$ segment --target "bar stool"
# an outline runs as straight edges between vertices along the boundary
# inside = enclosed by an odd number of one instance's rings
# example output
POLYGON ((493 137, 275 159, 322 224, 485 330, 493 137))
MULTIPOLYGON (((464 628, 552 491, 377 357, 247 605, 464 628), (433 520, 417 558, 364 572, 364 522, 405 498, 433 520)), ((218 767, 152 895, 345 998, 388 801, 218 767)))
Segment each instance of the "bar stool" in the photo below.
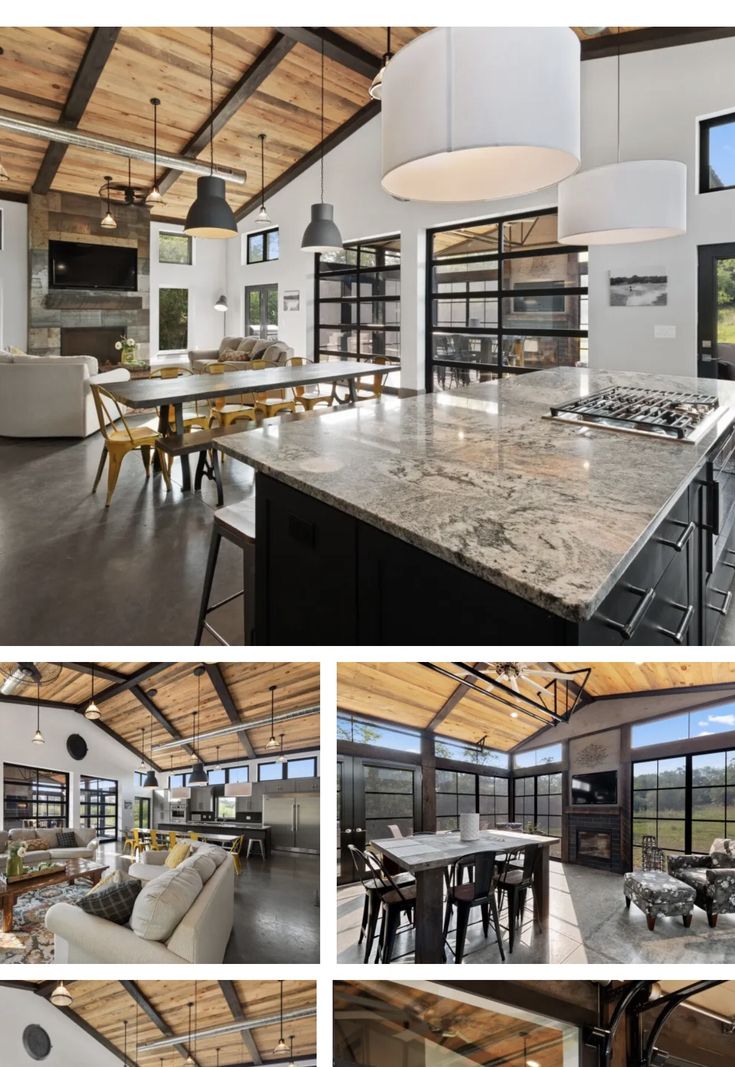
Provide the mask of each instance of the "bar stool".
POLYGON ((253 846, 257 846, 261 857, 264 861, 266 858, 264 844, 263 840, 259 838, 249 838, 246 853, 246 859, 250 858, 253 846))
POLYGON ((207 616, 213 611, 242 596, 244 600, 244 643, 251 643, 254 626, 255 515, 255 494, 238 503, 215 510, 203 590, 194 644, 199 645, 205 629, 222 645, 230 645, 207 620, 207 616), (243 589, 210 606, 209 602, 211 594, 220 545, 223 538, 232 543, 243 552, 243 589))

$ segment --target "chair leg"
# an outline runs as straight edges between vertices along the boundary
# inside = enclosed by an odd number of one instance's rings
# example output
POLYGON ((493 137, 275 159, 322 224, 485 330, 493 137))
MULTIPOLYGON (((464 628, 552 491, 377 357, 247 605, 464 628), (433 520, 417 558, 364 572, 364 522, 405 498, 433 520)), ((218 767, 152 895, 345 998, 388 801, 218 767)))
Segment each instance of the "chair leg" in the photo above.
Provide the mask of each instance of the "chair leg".
POLYGON ((118 478, 121 466, 125 453, 115 450, 110 452, 109 459, 107 496, 105 506, 109 508, 118 478))
POLYGON ((509 953, 512 954, 515 940, 515 932, 517 920, 517 895, 513 890, 508 890, 508 917, 509 939, 509 953))
POLYGON ((106 445, 103 445, 102 454, 101 454, 92 490, 93 494, 95 492, 100 481, 108 455, 108 451, 106 445))
POLYGON ((170 461, 168 456, 156 445, 156 453, 158 456, 162 474, 163 476, 167 491, 170 492, 172 487, 170 475, 170 461))
POLYGON ((453 906, 450 900, 447 900, 443 932, 443 940, 445 941, 448 935, 450 925, 453 911, 453 906))
POLYGON ((494 897, 491 893, 489 900, 489 904, 497 942, 502 962, 506 961, 502 940, 502 935, 499 914, 494 897))
MULTIPOLYGON (((211 593, 221 539, 221 535, 215 524, 212 530, 208 558, 205 572, 204 583, 195 639, 194 644, 199 646, 202 637, 211 593)), ((250 842, 248 842, 248 857, 250 853, 250 842)))
POLYGON ((146 479, 150 477, 150 466, 151 450, 150 445, 143 445, 140 450, 143 463, 146 475, 146 479))
POLYGON ((489 922, 489 910, 487 902, 480 905, 482 919, 483 931, 485 938, 488 938, 489 922))
POLYGON ((381 906, 378 894, 373 892, 369 897, 369 908, 366 932, 366 944, 363 963, 370 963, 370 956, 375 939, 378 920, 380 916, 381 906))
POLYGON ((470 909, 460 904, 457 908, 457 924, 456 937, 455 964, 461 964, 463 957, 470 909))
POLYGON ((392 959, 394 944, 397 930, 400 920, 400 909, 397 907, 387 907, 384 919, 384 926, 386 931, 383 950, 383 963, 390 963, 392 959))
POLYGON ((364 939, 366 933, 367 923, 370 907, 370 902, 368 893, 366 890, 364 898, 364 904, 361 922, 360 932, 358 941, 358 945, 361 945, 364 939))

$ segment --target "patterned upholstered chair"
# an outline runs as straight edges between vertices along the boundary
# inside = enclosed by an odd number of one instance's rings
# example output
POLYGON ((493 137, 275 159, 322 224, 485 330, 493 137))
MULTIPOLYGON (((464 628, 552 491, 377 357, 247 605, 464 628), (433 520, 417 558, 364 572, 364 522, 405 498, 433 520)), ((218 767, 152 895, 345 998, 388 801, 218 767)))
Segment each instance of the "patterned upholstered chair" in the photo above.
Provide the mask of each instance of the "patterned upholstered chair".
POLYGON ((635 870, 624 875, 624 891, 626 907, 630 908, 631 900, 645 914, 649 931, 654 931, 656 919, 660 916, 681 916, 685 927, 691 926, 692 911, 697 893, 692 887, 665 872, 653 870, 647 871, 635 870))
POLYGON ((715 928, 719 914, 735 914, 735 857, 726 853, 715 852, 708 855, 691 855, 669 856, 668 861, 669 874, 695 890, 695 904, 706 911, 709 925, 715 928))

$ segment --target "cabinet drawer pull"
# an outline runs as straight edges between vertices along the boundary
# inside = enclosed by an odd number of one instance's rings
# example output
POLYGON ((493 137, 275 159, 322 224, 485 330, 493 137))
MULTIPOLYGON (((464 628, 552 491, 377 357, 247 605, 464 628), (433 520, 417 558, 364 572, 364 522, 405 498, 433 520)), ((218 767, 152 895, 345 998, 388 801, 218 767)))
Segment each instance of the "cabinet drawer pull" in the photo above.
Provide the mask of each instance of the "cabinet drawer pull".
POLYGON ((717 612, 723 615, 727 615, 730 607, 733 595, 732 589, 727 591, 715 588, 711 588, 711 592, 722 596, 724 599, 722 607, 715 607, 714 605, 708 604, 708 608, 717 612))
POLYGON ((687 544, 695 530, 695 523, 691 521, 687 524, 676 522, 676 525, 681 525, 686 527, 677 542, 664 538, 656 538, 660 543, 674 549, 679 552, 682 551, 687 544))
POLYGON ((683 642, 688 630, 690 622, 694 612, 694 605, 688 605, 686 606, 678 604, 672 605, 678 608, 684 612, 683 618, 680 626, 678 630, 674 632, 662 627, 657 628, 660 633, 671 639, 673 643, 681 645, 683 642))
POLYGON ((605 620, 608 625, 619 632, 627 639, 631 638, 649 607, 655 597, 655 590, 652 586, 646 590, 632 586, 627 586, 628 590, 640 596, 641 600, 633 613, 627 622, 623 623, 610 619, 605 620))

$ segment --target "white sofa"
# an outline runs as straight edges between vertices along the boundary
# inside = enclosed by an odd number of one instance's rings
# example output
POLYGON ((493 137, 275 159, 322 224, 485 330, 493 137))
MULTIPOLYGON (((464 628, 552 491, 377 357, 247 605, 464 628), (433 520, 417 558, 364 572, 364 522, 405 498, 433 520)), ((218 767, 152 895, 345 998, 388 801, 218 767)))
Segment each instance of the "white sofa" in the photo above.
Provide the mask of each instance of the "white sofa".
POLYGON ((129 380, 129 371, 121 367, 99 374, 97 360, 90 356, 47 356, 13 355, 0 352, 0 436, 26 438, 61 437, 84 438, 98 430, 99 425, 91 389, 92 384, 106 385, 112 382, 129 380))
MULTIPOLYGON (((55 934, 54 963, 157 964, 222 964, 234 921, 234 868, 230 855, 224 853, 224 859, 204 885, 188 911, 165 942, 147 940, 137 935, 129 925, 120 925, 87 913, 75 905, 64 903, 55 904, 48 911, 45 918, 46 927, 55 934)), ((131 865, 129 873, 145 882, 169 869, 164 866, 167 851, 144 853, 143 862, 131 865)))
POLYGON ((24 863, 28 866, 38 863, 78 858, 94 860, 99 842, 94 829, 78 829, 66 827, 53 829, 15 828, 8 831, 0 831, 0 873, 5 872, 8 855, 8 842, 13 841, 43 840, 47 842, 47 849, 28 852, 24 855, 24 863), (56 843, 57 833, 70 832, 74 833, 77 843, 76 847, 68 848, 57 848, 56 843))
POLYGON ((263 359, 275 365, 283 365, 294 356, 294 349, 277 339, 264 340, 257 336, 227 336, 223 338, 218 348, 209 350, 189 350, 188 355, 191 368, 194 373, 203 373, 209 364, 216 362, 224 362, 227 370, 242 370, 250 359, 263 359), (221 359, 226 350, 239 350, 244 354, 242 359, 230 361, 221 359))

